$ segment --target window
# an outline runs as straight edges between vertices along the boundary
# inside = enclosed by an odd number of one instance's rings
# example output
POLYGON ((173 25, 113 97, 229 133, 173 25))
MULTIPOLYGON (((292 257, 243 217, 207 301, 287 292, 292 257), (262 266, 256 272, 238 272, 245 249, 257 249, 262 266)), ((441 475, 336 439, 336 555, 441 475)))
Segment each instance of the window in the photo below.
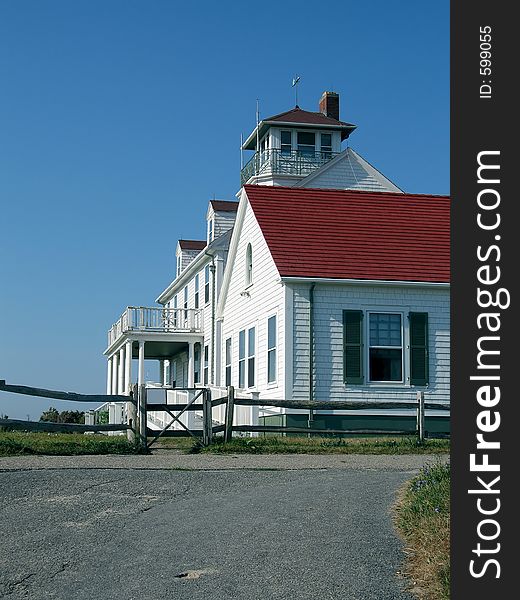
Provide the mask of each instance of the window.
POLYGON ((290 155, 292 150, 292 143, 291 138, 292 136, 291 131, 281 131, 281 154, 284 155, 290 155))
POLYGON ((245 283, 246 287, 252 284, 253 280, 252 281, 253 262, 252 251, 252 247, 250 243, 247 246, 246 253, 245 276, 245 283))
POLYGON ((232 339, 228 337, 225 342, 225 383, 226 387, 231 385, 231 369, 232 339))
POLYGON ((276 382, 277 374, 276 349, 277 345, 276 324, 276 316, 273 316, 268 319, 268 332, 267 339, 268 337, 267 347, 267 363, 268 383, 276 382))
POLYGON ((297 143, 298 151, 301 155, 306 156, 314 156, 315 150, 315 132, 297 132, 297 143))
POLYGON ((327 134, 321 133, 321 154, 322 158, 326 159, 331 158, 332 148, 332 134, 327 133, 327 134))
POLYGON ((209 381, 209 346, 205 344, 204 349, 204 374, 203 379, 204 385, 208 385, 209 381))
POLYGON ((245 388, 245 330, 241 330, 239 333, 239 357, 238 368, 239 388, 245 388))
POLYGON ((201 349, 200 343, 196 343, 195 345, 194 343, 194 383, 200 383, 200 368, 201 364, 200 347, 201 349))
POLYGON ((403 339, 405 333, 402 313, 367 312, 367 322, 364 326, 364 312, 359 310, 344 310, 344 381, 349 384, 359 384, 365 382, 401 382, 408 381, 412 385, 424 386, 428 384, 429 378, 428 333, 428 313, 410 312, 408 316, 409 336, 409 351, 405 352, 403 339))
POLYGON ((214 238, 214 220, 212 219, 211 218, 208 222, 208 243, 212 242, 214 238))
POLYGON ((253 387, 255 384, 255 327, 248 329, 248 360, 247 369, 248 373, 247 375, 248 387, 253 387))
POLYGON ((402 324, 402 318, 400 314, 382 313, 369 313, 369 381, 403 381, 403 363, 402 324))
POLYGON ((181 272, 181 254, 178 254, 176 258, 176 275, 179 276, 181 272))
POLYGON ((194 283, 195 287, 194 300, 194 305, 195 309, 199 309, 199 274, 196 274, 194 283))
POLYGON ((187 312, 188 306, 188 286, 185 286, 184 289, 184 319, 187 320, 188 318, 188 310, 187 312))
POLYGON ((169 364, 171 364, 171 385, 174 389, 176 387, 177 375, 177 361, 173 361, 169 364))
POLYGON ((175 328, 178 324, 178 310, 177 312, 178 306, 178 294, 174 295, 173 304, 174 311, 173 318, 173 322, 175 328))
POLYGON ((209 265, 206 265, 204 272, 205 276, 204 295, 205 304, 208 304, 210 300, 210 269, 209 265))

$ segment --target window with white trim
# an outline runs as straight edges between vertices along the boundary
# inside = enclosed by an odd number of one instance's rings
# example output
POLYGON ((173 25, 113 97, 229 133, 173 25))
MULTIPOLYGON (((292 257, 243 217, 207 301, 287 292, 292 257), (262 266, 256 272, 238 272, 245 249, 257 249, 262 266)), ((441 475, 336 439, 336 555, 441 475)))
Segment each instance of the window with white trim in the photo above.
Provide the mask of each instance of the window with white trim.
POLYGON ((184 319, 187 320, 188 318, 188 310, 187 312, 188 306, 188 287, 187 284, 184 288, 184 319))
POLYGON ((238 376, 239 388, 245 388, 245 367, 246 363, 245 358, 245 339, 246 331, 242 329, 239 333, 239 351, 238 372, 238 376))
POLYGON ((208 304, 210 300, 210 269, 209 265, 206 265, 204 271, 205 277, 204 294, 204 298, 205 304, 208 304))
POLYGON ((328 133, 321 133, 321 156, 323 159, 327 159, 331 157, 332 151, 332 134, 328 133))
POLYGON ((212 242, 214 238, 214 220, 212 217, 208 222, 208 238, 207 240, 208 244, 212 242))
POLYGON ((315 152, 315 132, 304 131, 306 132, 299 131, 297 134, 297 143, 298 153, 303 156, 314 156, 315 152))
POLYGON ((277 362, 276 358, 277 352, 277 348, 276 315, 272 315, 268 320, 267 331, 267 375, 268 383, 274 383, 277 379, 277 362))
POLYGON ((225 342, 225 383, 226 387, 231 385, 231 381, 232 369, 231 365, 232 363, 232 338, 227 338, 225 342))
POLYGON ((201 356, 201 346, 198 342, 194 344, 194 383, 196 384, 200 383, 200 378, 201 356))
POLYGON ((292 147, 292 131, 281 131, 281 154, 289 156, 291 155, 292 147))
POLYGON ((403 380, 403 349, 402 314, 386 313, 369 313, 369 343, 368 347, 369 373, 369 381, 376 382, 388 381, 399 382, 403 380))
POLYGON ((199 274, 196 274, 194 284, 195 288, 194 297, 194 308, 197 309, 199 308, 199 289, 200 281, 199 274))
POLYGON ((209 381, 209 346, 205 344, 204 349, 204 360, 203 375, 203 379, 204 385, 208 385, 209 381))
POLYGON ((248 387, 254 387, 255 383, 255 353, 256 343, 256 331, 254 326, 248 330, 248 350, 247 373, 247 377, 248 387))

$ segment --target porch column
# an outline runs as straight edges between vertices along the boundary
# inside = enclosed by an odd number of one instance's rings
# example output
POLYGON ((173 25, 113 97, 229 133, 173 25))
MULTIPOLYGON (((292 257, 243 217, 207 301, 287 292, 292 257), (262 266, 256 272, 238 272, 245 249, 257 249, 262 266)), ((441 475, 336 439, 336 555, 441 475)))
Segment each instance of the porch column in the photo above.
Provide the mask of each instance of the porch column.
POLYGON ((119 355, 115 354, 112 357, 112 394, 115 395, 118 393, 118 356, 119 355))
POLYGON ((194 342, 189 342, 188 347, 189 345, 188 352, 188 383, 187 388, 194 388, 194 342))
POLYGON ((124 389, 123 393, 127 396, 130 392, 130 387, 132 383, 132 342, 128 341, 126 344, 125 357, 126 360, 125 365, 125 378, 124 389))
POLYGON ((125 357, 125 348, 126 347, 122 346, 119 352, 118 365, 118 394, 122 395, 125 393, 124 384, 125 357))
POLYGON ((112 357, 107 358, 107 382, 106 391, 107 395, 111 395, 112 393, 112 357))
POLYGON ((144 352, 145 342, 141 340, 139 342, 139 349, 138 362, 139 360, 138 369, 138 384, 140 385, 144 385, 144 352))
POLYGON ((157 361, 159 362, 159 367, 160 381, 161 385, 165 385, 165 361, 161 359, 161 360, 157 361))

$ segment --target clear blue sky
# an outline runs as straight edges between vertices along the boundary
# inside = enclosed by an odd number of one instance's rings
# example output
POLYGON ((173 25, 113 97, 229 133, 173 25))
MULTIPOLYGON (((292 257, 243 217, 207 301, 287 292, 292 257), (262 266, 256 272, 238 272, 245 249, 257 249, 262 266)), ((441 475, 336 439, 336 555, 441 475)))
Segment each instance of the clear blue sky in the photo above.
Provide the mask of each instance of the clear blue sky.
MULTIPOLYGON (((314 111, 322 91, 329 88, 341 93, 341 118, 359 125, 349 144, 406 192, 449 194, 449 1, 419 2, 412 0, 362 2, 346 0, 327 2, 178 2, 162 0, 0 0, 0 378, 8 382, 88 393, 104 393, 106 331, 127 305, 150 305, 173 278, 176 239, 204 238, 206 205, 210 198, 233 199, 239 185, 240 133, 248 134, 255 125, 255 102, 259 97, 261 118, 290 109, 295 104, 291 80, 295 72, 301 76, 299 105, 314 111)), ((51 403, 61 410, 79 408, 73 404, 1 394, 0 412, 15 418, 37 418, 51 403)))

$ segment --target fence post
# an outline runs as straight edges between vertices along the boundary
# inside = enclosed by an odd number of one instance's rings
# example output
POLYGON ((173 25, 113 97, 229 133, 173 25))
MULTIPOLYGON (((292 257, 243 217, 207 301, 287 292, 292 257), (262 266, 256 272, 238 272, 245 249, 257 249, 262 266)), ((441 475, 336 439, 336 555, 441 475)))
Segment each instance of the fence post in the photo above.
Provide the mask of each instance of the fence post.
POLYGON ((130 400, 127 404, 127 418, 128 424, 130 428, 127 431, 127 439, 130 443, 134 444, 138 438, 138 428, 137 417, 137 400, 138 396, 137 392, 138 386, 134 384, 132 391, 130 395, 130 400))
POLYGON ((138 385, 138 396, 136 422, 136 433, 137 437, 136 441, 142 450, 145 450, 147 445, 147 393, 145 385, 138 385))
POLYGON ((234 417, 234 386, 228 386, 227 391, 227 400, 225 418, 224 441, 226 443, 232 440, 232 429, 234 417))
POLYGON ((425 419, 424 396, 424 392, 417 392, 418 407, 417 412, 418 436, 419 442, 423 443, 425 438, 425 419))
POLYGON ((207 446, 211 444, 213 440, 213 428, 212 411, 211 396, 211 392, 207 387, 203 391, 203 445, 207 446))

